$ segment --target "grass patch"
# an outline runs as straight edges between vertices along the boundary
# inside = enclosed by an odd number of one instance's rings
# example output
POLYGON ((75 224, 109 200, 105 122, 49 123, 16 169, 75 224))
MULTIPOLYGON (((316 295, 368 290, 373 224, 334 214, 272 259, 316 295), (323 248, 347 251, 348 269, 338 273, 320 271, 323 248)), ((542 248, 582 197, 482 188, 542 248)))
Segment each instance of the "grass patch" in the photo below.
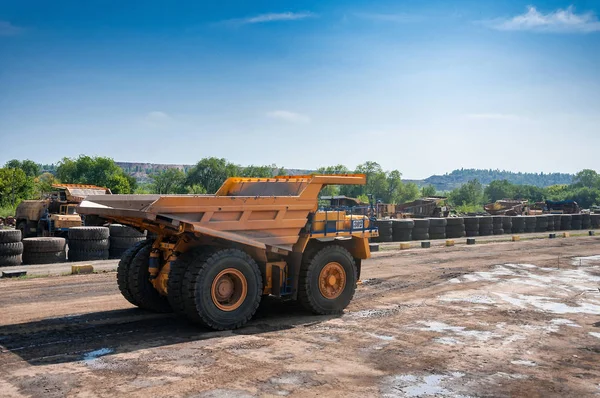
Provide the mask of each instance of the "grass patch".
POLYGON ((0 217, 4 218, 10 216, 14 216, 16 211, 16 206, 13 206, 15 207, 8 205, 10 206, 1 206, 0 209, 0 217))

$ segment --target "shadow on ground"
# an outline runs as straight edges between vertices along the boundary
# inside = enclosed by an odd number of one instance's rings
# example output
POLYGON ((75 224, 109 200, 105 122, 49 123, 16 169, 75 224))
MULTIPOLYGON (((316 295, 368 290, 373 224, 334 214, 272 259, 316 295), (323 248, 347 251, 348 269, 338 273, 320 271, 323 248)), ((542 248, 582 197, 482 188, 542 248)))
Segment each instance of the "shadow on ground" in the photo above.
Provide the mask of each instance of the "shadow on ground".
POLYGON ((322 322, 332 318, 331 316, 312 316, 294 303, 268 299, 264 299, 255 316, 245 327, 232 331, 217 332, 203 328, 171 314, 156 314, 137 309, 114 310, 48 319, 13 325, 0 326, 0 367, 23 359, 32 365, 43 365, 70 362, 82 360, 88 353, 108 348, 111 353, 125 353, 149 348, 235 335, 253 335, 322 322))

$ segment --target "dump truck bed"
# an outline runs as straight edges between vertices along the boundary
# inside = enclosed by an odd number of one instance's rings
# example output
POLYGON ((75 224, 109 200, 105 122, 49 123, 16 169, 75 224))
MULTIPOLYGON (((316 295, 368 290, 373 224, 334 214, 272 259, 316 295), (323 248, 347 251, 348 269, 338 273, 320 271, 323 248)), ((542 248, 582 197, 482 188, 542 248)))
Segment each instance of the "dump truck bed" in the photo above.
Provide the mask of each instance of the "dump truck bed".
POLYGON ((89 196, 78 206, 78 213, 85 215, 95 215, 127 225, 169 235, 185 232, 192 232, 197 235, 222 239, 260 248, 272 247, 290 251, 299 238, 301 230, 307 223, 309 213, 318 210, 318 195, 323 185, 363 184, 367 181, 365 175, 315 176, 305 176, 276 177, 268 179, 250 178, 228 178, 215 195, 111 195, 89 196))

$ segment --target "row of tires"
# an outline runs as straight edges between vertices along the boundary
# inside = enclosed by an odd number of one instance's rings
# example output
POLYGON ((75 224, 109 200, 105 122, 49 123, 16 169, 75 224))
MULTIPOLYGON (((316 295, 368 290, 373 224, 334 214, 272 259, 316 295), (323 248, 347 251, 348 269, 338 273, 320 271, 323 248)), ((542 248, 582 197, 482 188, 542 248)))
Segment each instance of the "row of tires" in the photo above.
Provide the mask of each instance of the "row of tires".
POLYGON ((421 240, 455 238, 480 236, 499 235, 511 233, 526 233, 551 231, 593 229, 600 228, 600 214, 559 214, 557 215, 520 216, 507 216, 457 217, 447 218, 409 219, 388 219, 375 221, 379 231, 379 237, 371 239, 374 242, 399 242, 415 240, 421 240))
POLYGON ((38 237, 21 239, 21 230, 0 230, 0 266, 12 266, 24 264, 42 264, 59 263, 67 261, 82 261, 103 260, 111 258, 120 258, 127 249, 139 242, 146 240, 145 232, 141 233, 134 229, 118 224, 114 224, 107 227, 77 227, 69 229, 68 238, 68 246, 66 238, 50 237, 38 237))

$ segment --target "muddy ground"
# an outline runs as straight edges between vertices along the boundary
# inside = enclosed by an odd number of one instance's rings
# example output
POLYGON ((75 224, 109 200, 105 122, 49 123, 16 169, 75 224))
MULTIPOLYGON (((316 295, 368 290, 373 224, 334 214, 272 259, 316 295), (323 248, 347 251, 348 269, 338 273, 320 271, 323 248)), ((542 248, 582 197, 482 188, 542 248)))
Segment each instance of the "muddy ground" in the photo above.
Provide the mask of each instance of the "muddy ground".
POLYGON ((129 396, 138 397, 338 396, 349 397, 381 396, 396 397, 447 396, 451 397, 524 396, 600 396, 600 238, 588 237, 397 251, 381 251, 363 264, 363 282, 343 317, 318 317, 307 314, 292 304, 264 301, 255 319, 242 329, 226 332, 204 331, 172 316, 152 314, 133 308, 118 294, 114 273, 0 281, 0 396, 89 397, 129 396))

